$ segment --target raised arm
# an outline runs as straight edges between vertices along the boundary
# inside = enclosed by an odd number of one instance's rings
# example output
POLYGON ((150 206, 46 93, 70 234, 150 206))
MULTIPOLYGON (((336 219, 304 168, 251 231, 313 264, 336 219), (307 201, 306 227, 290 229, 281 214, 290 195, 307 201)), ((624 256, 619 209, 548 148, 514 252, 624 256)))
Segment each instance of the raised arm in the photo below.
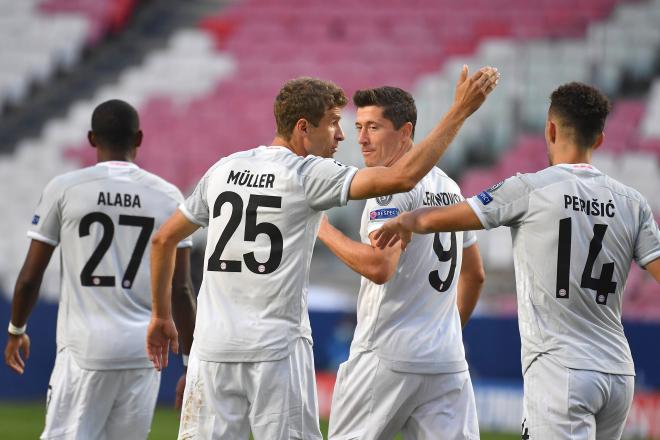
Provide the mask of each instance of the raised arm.
POLYGON ((387 222, 377 231, 374 237, 378 247, 383 248, 387 246, 392 246, 401 240, 401 248, 405 248, 412 238, 412 233, 424 234, 434 232, 445 232, 475 230, 483 229, 481 222, 467 202, 464 201, 458 204, 444 207, 421 208, 410 212, 406 212, 387 222))
POLYGON ((354 271, 377 284, 383 284, 388 281, 393 276, 396 271, 401 252, 400 247, 393 247, 382 249, 371 246, 376 243, 372 239, 372 245, 368 245, 363 243, 352 240, 330 224, 324 215, 319 232, 318 237, 338 258, 354 271))
POLYGON ((353 178, 349 192, 349 199, 364 199, 411 190, 431 169, 436 164, 455 137, 465 120, 482 105, 488 95, 495 87, 499 78, 497 70, 491 67, 484 67, 468 78, 468 67, 464 65, 457 84, 454 101, 450 109, 426 138, 406 154, 391 167, 370 167, 359 170, 353 178))
POLYGON ((17 373, 24 374, 25 362, 20 355, 22 350, 26 361, 29 357, 30 341, 27 333, 17 334, 19 329, 26 325, 29 316, 38 298, 42 279, 55 247, 49 244, 36 240, 32 240, 26 258, 16 281, 12 303, 12 311, 10 321, 10 329, 4 354, 6 364, 17 373))
POLYGON ((469 319, 478 301, 485 278, 485 273, 479 251, 478 244, 474 244, 463 250, 461 270, 458 282, 457 299, 457 305, 459 312, 462 327, 464 327, 469 319))
POLYGON ((178 353, 178 336, 172 315, 172 283, 175 270, 176 252, 178 243, 193 233, 199 226, 189 221, 178 209, 159 229, 152 239, 151 260, 152 304, 152 316, 147 333, 147 354, 157 370, 167 367, 169 346, 171 342, 173 352, 178 353))

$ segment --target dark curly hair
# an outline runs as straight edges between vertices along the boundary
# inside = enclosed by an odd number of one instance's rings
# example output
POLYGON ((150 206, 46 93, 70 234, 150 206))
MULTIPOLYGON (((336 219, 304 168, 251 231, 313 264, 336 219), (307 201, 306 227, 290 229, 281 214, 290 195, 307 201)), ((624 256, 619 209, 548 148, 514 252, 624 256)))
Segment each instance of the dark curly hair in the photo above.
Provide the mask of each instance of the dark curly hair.
POLYGON ((559 118, 562 124, 575 129, 575 142, 581 148, 590 148, 604 128, 606 118, 611 109, 610 103, 607 97, 597 89, 588 85, 577 82, 571 82, 561 86, 552 93, 550 99, 550 114, 559 118))
POLYGON ((384 86, 378 88, 359 90, 353 95, 353 102, 356 107, 377 106, 383 108, 383 117, 391 121, 395 129, 399 129, 407 122, 411 122, 413 127, 411 138, 414 137, 417 115, 417 111, 414 99, 411 94, 397 87, 384 86))
POLYGON ((343 108, 347 103, 347 99, 342 89, 331 82, 309 77, 300 77, 286 82, 277 95, 274 105, 274 113, 278 135, 282 136, 285 140, 290 140, 294 127, 298 120, 305 119, 316 127, 327 110, 334 107, 343 108))

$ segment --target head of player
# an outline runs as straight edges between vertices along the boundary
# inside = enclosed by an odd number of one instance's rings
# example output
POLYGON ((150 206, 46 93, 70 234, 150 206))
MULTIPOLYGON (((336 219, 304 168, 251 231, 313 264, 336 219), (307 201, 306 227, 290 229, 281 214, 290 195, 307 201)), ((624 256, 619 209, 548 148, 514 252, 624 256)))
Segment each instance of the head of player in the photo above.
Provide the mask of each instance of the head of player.
POLYGON ((91 146, 97 149, 97 162, 116 160, 121 161, 133 161, 143 138, 138 113, 131 105, 121 100, 114 99, 102 103, 96 107, 92 114, 91 129, 88 133, 88 140, 91 146))
POLYGON ((554 165, 562 163, 591 163, 592 152, 602 144, 604 137, 603 131, 606 119, 611 107, 608 98, 597 89, 582 83, 572 82, 563 85, 556 89, 551 95, 545 130, 548 156, 550 165, 554 165))
POLYGON ((358 141, 360 145, 366 167, 381 166, 390 166, 412 148, 417 115, 416 105, 411 94, 397 87, 384 86, 378 88, 359 90, 353 95, 353 101, 357 109, 355 126, 358 132, 358 141))
POLYGON ((300 77, 286 82, 279 92, 275 100, 274 109, 277 131, 276 137, 271 145, 283 145, 301 156, 313 155, 328 158, 334 155, 338 147, 338 143, 344 139, 344 134, 339 124, 342 109, 347 103, 347 99, 342 89, 331 82, 309 77, 300 77))

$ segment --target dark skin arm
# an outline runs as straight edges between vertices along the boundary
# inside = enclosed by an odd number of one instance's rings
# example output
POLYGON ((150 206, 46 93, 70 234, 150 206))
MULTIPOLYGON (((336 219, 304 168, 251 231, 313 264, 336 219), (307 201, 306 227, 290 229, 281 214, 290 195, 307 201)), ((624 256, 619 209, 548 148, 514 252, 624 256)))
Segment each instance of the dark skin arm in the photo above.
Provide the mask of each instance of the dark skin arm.
MULTIPOLYGON (((192 344, 196 312, 196 306, 190 272, 190 248, 178 248, 176 252, 176 257, 174 273, 172 283, 172 308, 173 318, 179 334, 179 343, 182 349, 183 355, 188 355, 192 344)), ((176 391, 175 408, 181 408, 185 386, 186 370, 184 366, 184 372, 177 382, 176 391)))
MULTIPOLYGON (((12 303, 12 309, 11 322, 18 327, 22 327, 26 322, 37 301, 43 276, 50 260, 55 247, 37 240, 32 240, 27 255, 16 282, 12 303)), ((30 346, 30 338, 26 333, 18 336, 9 334, 4 354, 6 364, 13 370, 19 374, 23 374, 25 367, 25 361, 29 358, 30 346), (22 350, 25 360, 20 356, 22 350)))

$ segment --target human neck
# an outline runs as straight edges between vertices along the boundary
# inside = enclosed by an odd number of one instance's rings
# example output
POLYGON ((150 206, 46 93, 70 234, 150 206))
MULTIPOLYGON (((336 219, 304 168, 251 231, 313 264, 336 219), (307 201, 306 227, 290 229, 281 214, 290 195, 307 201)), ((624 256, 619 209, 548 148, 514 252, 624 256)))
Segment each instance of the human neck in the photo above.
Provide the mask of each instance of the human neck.
POLYGON ((287 140, 280 136, 276 136, 270 145, 277 146, 282 146, 292 151, 293 153, 302 157, 306 157, 308 154, 306 150, 301 146, 291 140, 287 140))

